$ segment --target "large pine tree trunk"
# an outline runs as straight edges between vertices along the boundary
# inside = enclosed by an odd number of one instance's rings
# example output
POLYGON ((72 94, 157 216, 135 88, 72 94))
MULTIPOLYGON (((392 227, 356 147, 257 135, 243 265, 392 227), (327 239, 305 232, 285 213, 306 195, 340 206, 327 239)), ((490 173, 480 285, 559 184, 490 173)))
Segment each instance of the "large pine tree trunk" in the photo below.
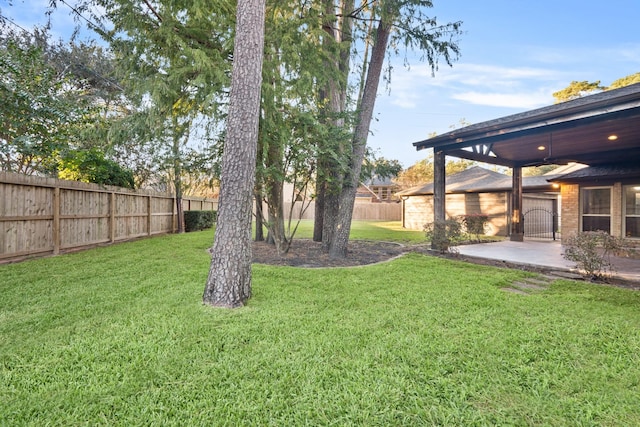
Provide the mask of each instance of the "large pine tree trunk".
POLYGON ((339 198, 339 211, 334 234, 329 247, 329 255, 334 258, 344 258, 347 254, 347 248, 356 193, 363 160, 365 155, 367 138, 373 113, 377 91, 383 66, 386 49, 391 27, 384 18, 380 20, 376 33, 376 37, 371 55, 371 60, 368 68, 365 86, 358 114, 352 145, 352 154, 350 164, 350 170, 345 180, 339 198))
POLYGON ((262 193, 260 189, 256 189, 254 196, 254 203, 256 212, 255 219, 255 238, 254 238, 256 242, 261 242, 265 240, 264 233, 264 218, 262 206, 262 193))
POLYGON ((261 71, 263 59, 265 12, 265 0, 239 0, 237 7, 237 20, 229 111, 227 122, 227 134, 224 145, 220 200, 211 265, 203 297, 204 303, 215 306, 232 308, 244 305, 251 294, 251 236, 252 200, 254 187, 261 86, 261 71))
POLYGON ((316 180, 316 193, 314 211, 314 218, 313 241, 318 242, 322 242, 323 238, 323 223, 325 200, 325 188, 326 184, 324 180, 320 176, 316 180))
MULTIPOLYGON (((328 69, 335 69, 340 77, 336 79, 329 79, 320 92, 320 97, 325 106, 326 112, 325 119, 328 126, 338 129, 344 127, 344 120, 341 116, 346 109, 348 87, 347 83, 349 72, 352 38, 352 18, 348 15, 353 11, 354 0, 341 0, 339 5, 340 17, 335 17, 335 4, 333 0, 324 0, 325 20, 323 24, 323 29, 327 35, 323 43, 326 53, 333 52, 327 59, 325 64, 328 69), (339 43, 339 50, 335 50, 335 43, 339 43)), ((343 176, 338 156, 344 156, 345 151, 343 142, 338 138, 320 142, 319 153, 316 187, 318 196, 316 202, 314 232, 314 241, 323 241, 323 250, 327 253, 334 234, 338 212, 339 193, 343 176)))

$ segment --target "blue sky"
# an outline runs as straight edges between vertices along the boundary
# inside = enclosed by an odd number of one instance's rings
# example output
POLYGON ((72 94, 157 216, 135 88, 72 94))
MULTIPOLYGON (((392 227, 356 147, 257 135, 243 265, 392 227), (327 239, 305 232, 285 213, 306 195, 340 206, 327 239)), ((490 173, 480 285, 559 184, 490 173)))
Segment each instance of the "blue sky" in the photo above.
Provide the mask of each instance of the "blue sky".
MULTIPOLYGON (((573 80, 601 81, 605 86, 617 79, 640 71, 640 0, 611 0, 604 2, 577 0, 540 0, 536 1, 512 0, 433 0, 434 7, 430 12, 442 23, 461 20, 464 34, 460 37, 461 58, 450 67, 443 62, 433 78, 429 66, 413 61, 409 70, 396 64, 389 91, 381 84, 368 144, 382 157, 399 160, 406 167, 426 157, 426 151, 416 152, 411 143, 426 138, 432 133, 443 134, 462 121, 476 123, 552 104, 552 93, 565 87, 573 80)), ((10 7, 7 0, 0 0, 1 13, 29 29, 35 22, 45 22, 44 13, 50 0, 13 0, 10 7)), ((73 26, 66 6, 59 4, 59 10, 53 16, 53 35, 67 34, 73 26)))

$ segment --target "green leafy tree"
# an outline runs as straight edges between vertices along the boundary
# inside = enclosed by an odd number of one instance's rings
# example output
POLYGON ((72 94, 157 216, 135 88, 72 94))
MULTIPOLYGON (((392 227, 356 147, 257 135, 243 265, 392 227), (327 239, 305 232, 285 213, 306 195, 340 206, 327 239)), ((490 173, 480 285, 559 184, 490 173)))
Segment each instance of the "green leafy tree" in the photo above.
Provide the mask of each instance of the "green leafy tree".
POLYGON ((92 115, 91 107, 84 95, 84 91, 75 87, 67 75, 58 73, 46 60, 43 50, 29 33, 18 34, 9 31, 0 37, 0 114, 2 121, 0 128, 0 166, 2 170, 27 174, 48 174, 55 173, 55 157, 59 152, 67 150, 74 137, 92 115))
MULTIPOLYGON (((399 185, 403 188, 407 188, 431 182, 434 180, 433 153, 430 156, 417 162, 413 165, 399 173, 395 181, 399 185)), ((477 165, 477 162, 465 159, 449 159, 445 166, 445 174, 450 175, 458 173, 477 165)))
POLYGON ((640 71, 639 73, 635 73, 622 78, 618 79, 611 83, 611 84, 608 88, 608 90, 613 89, 615 89, 627 86, 632 84, 639 83, 640 83, 640 71))
POLYGON ((640 73, 635 73, 616 80, 609 86, 602 86, 599 80, 594 82, 582 81, 573 81, 565 88, 559 91, 552 93, 556 103, 567 101, 597 92, 615 89, 623 87, 640 82, 640 73))
MULTIPOLYGON (((223 117, 218 110, 225 98, 231 54, 228 45, 232 37, 228 23, 233 19, 228 2, 220 2, 218 13, 211 13, 211 4, 204 2, 178 2, 166 0, 141 4, 123 0, 96 0, 89 3, 103 7, 103 17, 94 17, 108 21, 113 27, 113 31, 103 32, 104 38, 109 41, 116 56, 121 80, 126 86, 128 96, 133 103, 135 113, 125 118, 126 126, 137 129, 136 135, 139 146, 149 144, 153 146, 151 159, 165 175, 176 196, 176 206, 178 214, 178 232, 182 231, 183 217, 182 200, 184 187, 182 181, 186 166, 185 157, 194 155, 194 148, 190 144, 194 123, 200 116, 207 116, 211 121, 223 117)), ((126 137, 128 133, 117 134, 126 137)))
POLYGON ((62 179, 117 186, 131 189, 135 188, 134 177, 132 172, 122 167, 113 160, 106 159, 103 153, 96 149, 91 149, 87 150, 75 150, 67 152, 60 160, 57 165, 58 173, 58 177, 62 179))
MULTIPOLYGON (((328 127, 321 117, 322 107, 317 101, 318 82, 331 80, 336 77, 336 70, 326 69, 324 52, 317 47, 322 44, 324 33, 320 27, 321 14, 316 3, 271 2, 267 3, 265 46, 258 155, 256 195, 257 207, 266 203, 267 209, 265 213, 259 209, 257 213, 257 223, 266 225, 269 231, 267 242, 275 244, 278 253, 287 252, 299 221, 292 226, 292 211, 284 212, 284 185, 290 183, 295 193, 292 198, 302 199, 303 207, 308 206, 309 183, 317 169, 315 165, 321 143, 329 138, 328 127)), ((263 239, 259 225, 256 229, 256 240, 263 239)))
POLYGON ((604 90, 607 88, 603 86, 601 86, 600 81, 591 82, 585 81, 572 81, 569 86, 559 91, 553 93, 553 97, 554 97, 557 103, 563 102, 582 97, 584 95, 604 90))
POLYGON ((377 158, 371 150, 368 150, 362 165, 360 180, 364 182, 368 181, 375 177, 382 179, 392 179, 396 178, 403 168, 400 162, 394 159, 387 159, 383 157, 377 158))
POLYGON ((400 172, 394 181, 402 188, 408 188, 433 181, 433 163, 430 158, 426 158, 416 162, 416 163, 400 172))

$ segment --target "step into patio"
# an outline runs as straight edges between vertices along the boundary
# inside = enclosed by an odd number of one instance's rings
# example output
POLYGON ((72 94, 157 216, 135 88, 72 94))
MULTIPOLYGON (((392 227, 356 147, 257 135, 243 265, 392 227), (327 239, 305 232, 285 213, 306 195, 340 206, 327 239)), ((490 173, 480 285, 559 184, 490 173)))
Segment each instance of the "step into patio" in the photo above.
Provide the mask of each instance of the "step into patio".
POLYGON ((517 294, 527 296, 537 292, 541 292, 547 289, 551 283, 558 279, 558 277, 543 275, 535 277, 526 278, 513 282, 511 286, 502 288, 503 291, 517 294))

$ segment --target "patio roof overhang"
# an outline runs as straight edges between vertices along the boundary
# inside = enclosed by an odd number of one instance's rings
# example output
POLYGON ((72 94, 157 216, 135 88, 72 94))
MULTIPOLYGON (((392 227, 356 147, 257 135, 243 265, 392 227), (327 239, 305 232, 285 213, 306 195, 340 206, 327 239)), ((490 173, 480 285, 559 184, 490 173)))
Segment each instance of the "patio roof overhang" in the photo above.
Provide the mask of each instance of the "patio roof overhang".
POLYGON ((640 83, 588 96, 558 104, 473 125, 425 140, 413 143, 417 150, 432 148, 447 155, 511 167, 539 166, 545 164, 563 164, 575 162, 591 165, 609 164, 621 161, 629 162, 640 161, 640 83))

